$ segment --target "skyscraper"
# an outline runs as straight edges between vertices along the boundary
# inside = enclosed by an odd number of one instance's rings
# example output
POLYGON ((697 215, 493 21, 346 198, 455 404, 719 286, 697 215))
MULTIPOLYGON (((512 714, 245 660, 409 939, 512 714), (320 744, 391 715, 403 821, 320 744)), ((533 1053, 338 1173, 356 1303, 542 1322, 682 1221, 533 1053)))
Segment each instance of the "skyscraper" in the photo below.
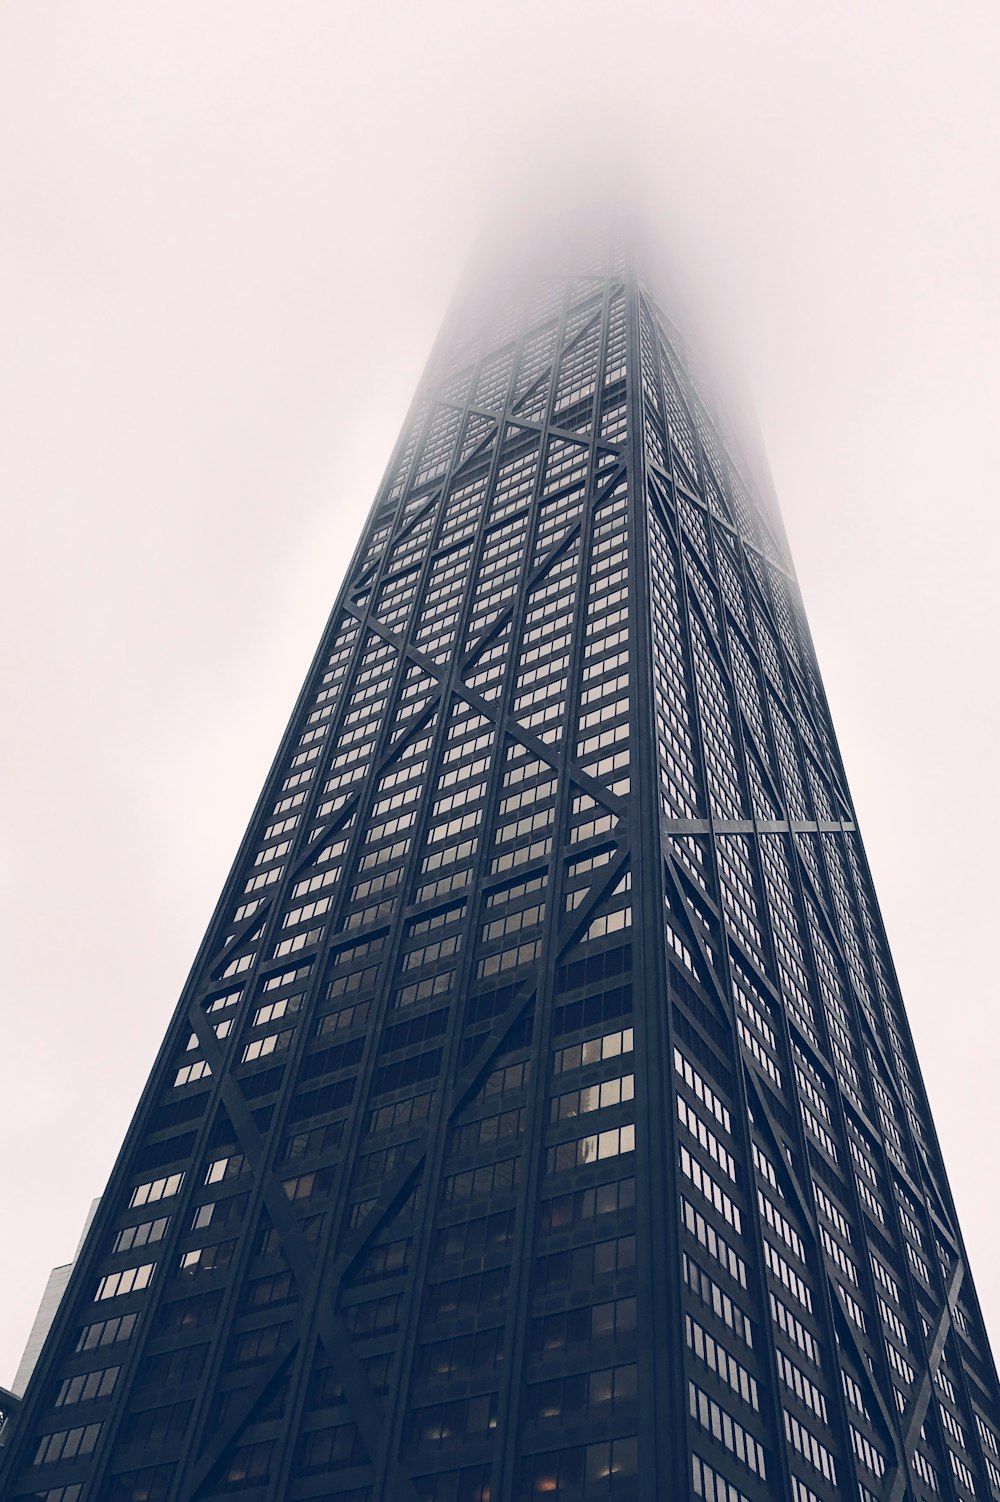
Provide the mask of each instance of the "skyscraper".
POLYGON ((732 1502, 1000 1498, 1000 1395, 783 534, 700 389, 681 338, 633 267, 611 253, 581 250, 573 267, 540 269, 482 312, 458 311, 439 342, 5 1449, 3 1496, 61 1502, 203 1502, 232 1497, 351 1502, 527 1502, 533 1498, 732 1502))

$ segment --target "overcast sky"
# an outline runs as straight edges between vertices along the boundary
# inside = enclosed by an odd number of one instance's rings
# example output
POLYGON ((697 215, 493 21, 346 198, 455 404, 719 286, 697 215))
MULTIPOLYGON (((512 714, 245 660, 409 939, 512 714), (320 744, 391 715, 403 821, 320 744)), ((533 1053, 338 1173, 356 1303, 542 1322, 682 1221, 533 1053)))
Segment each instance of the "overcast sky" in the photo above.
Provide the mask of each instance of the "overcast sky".
POLYGON ((994 3, 819 0, 431 3, 5 0, 0 15, 0 485, 7 533, 0 576, 5 663, 2 1028, 0 1047, 0 1385, 11 1382, 49 1267, 71 1257, 90 1199, 101 1191, 301 682, 455 281, 482 223, 507 185, 531 183, 536 194, 581 176, 642 199, 672 257, 693 273, 728 327, 751 384, 987 1323, 1000 1340, 997 958, 997 439, 1000 261, 997 104, 1000 10, 994 3))

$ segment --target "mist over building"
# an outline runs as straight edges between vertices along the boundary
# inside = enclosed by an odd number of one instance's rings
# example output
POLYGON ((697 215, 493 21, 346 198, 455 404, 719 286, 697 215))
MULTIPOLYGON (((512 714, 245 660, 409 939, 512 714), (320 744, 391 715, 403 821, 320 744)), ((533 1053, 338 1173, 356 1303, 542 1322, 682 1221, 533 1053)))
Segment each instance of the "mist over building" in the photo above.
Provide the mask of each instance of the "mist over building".
POLYGON ((763 482, 721 424, 645 258, 582 237, 569 251, 539 251, 513 278, 493 269, 487 295, 462 293, 430 361, 279 751, 4 1449, 3 1495, 54 1502, 341 1498, 353 1502, 523 1502, 534 1497, 818 1502, 1000 1497, 1000 1395, 786 543, 763 482))

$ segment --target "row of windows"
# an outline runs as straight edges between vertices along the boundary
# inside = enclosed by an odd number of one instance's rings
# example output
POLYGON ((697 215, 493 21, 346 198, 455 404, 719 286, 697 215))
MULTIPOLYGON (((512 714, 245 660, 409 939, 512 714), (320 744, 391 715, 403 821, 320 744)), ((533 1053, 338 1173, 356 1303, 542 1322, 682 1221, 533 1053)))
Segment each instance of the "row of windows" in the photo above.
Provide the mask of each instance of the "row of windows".
POLYGON ((35 1453, 33 1464, 38 1466, 89 1454, 94 1450, 103 1426, 101 1422, 52 1432, 42 1438, 35 1453))
POLYGON ((546 1173, 553 1173, 580 1167, 586 1164, 634 1152, 635 1142, 635 1128, 631 1123, 559 1144, 546 1150, 546 1173))
POLYGON ((584 1291, 600 1280, 624 1274, 636 1267, 636 1241, 634 1235, 627 1235, 540 1257, 536 1265, 536 1290, 540 1293, 553 1293, 563 1291, 584 1291))
POLYGON ((725 1346, 718 1341, 695 1320, 688 1313, 685 1317, 685 1338, 688 1346, 699 1360, 732 1389, 734 1393, 755 1410, 760 1409, 756 1380, 742 1364, 735 1359, 725 1346))
POLYGON ((553 1072, 557 1074, 577 1069, 587 1065, 618 1057, 632 1052, 634 1044, 634 1032, 632 1028, 610 1032, 584 1042, 555 1050, 553 1061, 553 1072))
POLYGON ((700 1162, 692 1156, 682 1142, 679 1146, 679 1162, 682 1173, 687 1177, 694 1187, 733 1228, 737 1234, 742 1234, 742 1212, 730 1195, 726 1193, 718 1182, 700 1162))
POLYGON ((694 1383, 688 1382, 689 1410, 692 1419, 705 1430, 710 1433, 745 1466, 762 1480, 766 1479, 766 1459, 763 1447, 757 1439, 725 1409, 694 1383))
POLYGON ((584 1418, 605 1419, 634 1411, 637 1398, 637 1368, 634 1362, 593 1371, 584 1372, 528 1386, 525 1394, 524 1416, 527 1423, 539 1426, 567 1423, 584 1418))
POLYGON ((635 1092, 634 1076, 630 1073, 608 1079, 596 1084, 553 1096, 550 1105, 550 1119, 554 1122, 565 1120, 600 1109, 622 1104, 633 1100, 635 1092))
POLYGON ((635 1297, 625 1297, 543 1316, 532 1321, 529 1349, 532 1355, 547 1359, 587 1349, 594 1343, 633 1338, 637 1330, 637 1305, 635 1297))
POLYGON ((519 1494, 530 1497, 560 1494, 585 1498, 634 1496, 632 1488, 638 1473, 638 1451, 636 1438, 632 1436, 556 1451, 522 1460, 519 1481, 519 1494))

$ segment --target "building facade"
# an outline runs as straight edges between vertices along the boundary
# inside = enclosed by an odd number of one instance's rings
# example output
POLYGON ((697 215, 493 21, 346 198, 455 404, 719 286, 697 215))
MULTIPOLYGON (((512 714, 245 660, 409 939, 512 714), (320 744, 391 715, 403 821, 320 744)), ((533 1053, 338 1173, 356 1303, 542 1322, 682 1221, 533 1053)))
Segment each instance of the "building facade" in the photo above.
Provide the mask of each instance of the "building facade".
POLYGON ((278 754, 6 1445, 1 1495, 57 1502, 205 1502, 225 1498, 390 1502, 671 1501, 893 1502, 1000 1498, 1000 1395, 783 534, 700 391, 680 337, 630 263, 596 249, 450 320, 422 383, 278 754))

